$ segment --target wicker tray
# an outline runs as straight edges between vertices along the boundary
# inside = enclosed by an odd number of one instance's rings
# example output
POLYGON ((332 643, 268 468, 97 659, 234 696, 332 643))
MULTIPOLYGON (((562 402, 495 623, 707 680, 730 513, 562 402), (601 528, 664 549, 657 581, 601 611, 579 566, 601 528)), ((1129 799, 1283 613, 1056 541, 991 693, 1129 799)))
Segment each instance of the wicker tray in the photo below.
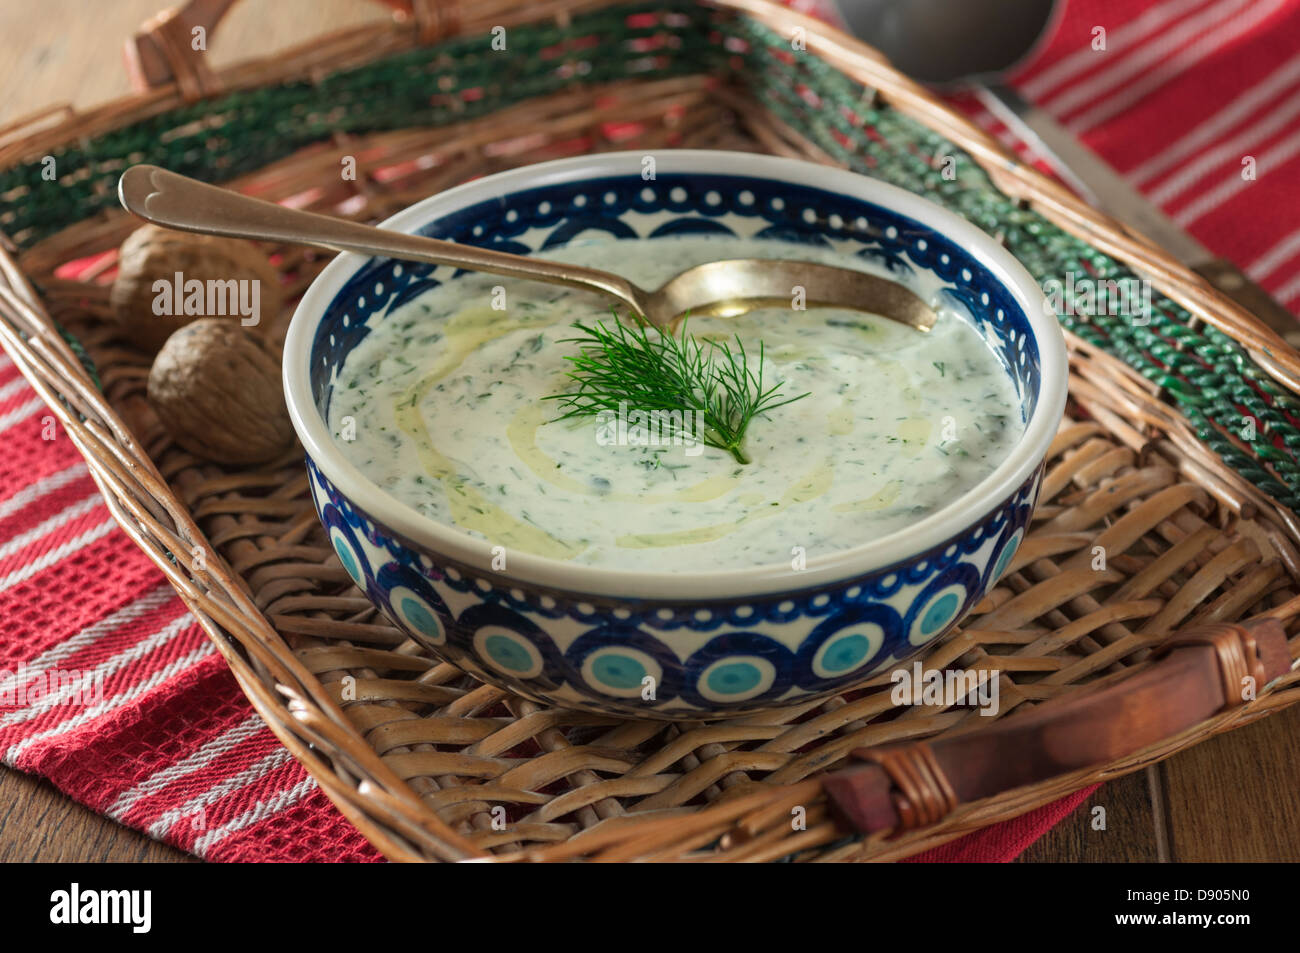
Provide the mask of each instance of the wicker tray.
MULTIPOLYGON (((54 112, 0 132, 0 340, 78 445, 118 521, 170 579, 212 637, 258 712, 352 822, 390 859, 898 859, 1153 761, 1300 699, 1300 637, 1286 643, 1282 674, 1242 703, 1178 695, 1171 721, 1145 720, 1152 733, 1057 761, 1052 774, 908 817, 898 774, 838 774, 856 749, 918 739, 954 749, 1013 725, 1067 720, 1079 700, 1139 690, 1153 647, 1184 626, 1272 618, 1294 633, 1300 605, 1300 529, 1292 509, 1299 484, 1300 354, 1148 242, 1085 206, 851 39, 765 0, 643 6, 589 0, 420 2, 394 18, 215 75, 187 45, 192 24, 211 26, 230 3, 198 1, 153 23, 130 45, 136 77, 154 87, 89 113, 54 112), (145 160, 263 196, 372 221, 471 176, 580 151, 691 146, 774 152, 852 168, 924 193, 999 236, 1041 281, 1077 269, 1102 278, 1144 274, 1157 288, 1152 325, 1136 328, 1121 318, 1063 318, 1071 351, 1071 408, 1053 447, 1035 525, 1000 585, 923 664, 996 672, 1005 718, 984 719, 968 708, 894 707, 885 675, 867 689, 793 710, 709 725, 614 720, 536 705, 475 681, 404 640, 350 583, 313 515, 300 453, 259 468, 221 470, 171 446, 142 395, 149 360, 117 339, 106 306, 116 247, 137 223, 115 206, 114 182, 124 165, 145 160), (852 778, 893 778, 899 832, 853 823, 852 778), (507 29, 509 57, 490 51, 492 27, 507 29), (39 174, 47 153, 66 171, 50 183, 39 174), (339 177, 340 156, 357 158, 357 180, 339 177), (950 181, 937 170, 951 156, 960 174, 950 181), (71 281, 64 265, 94 260, 71 281)), ((325 264, 325 258, 290 247, 271 250, 293 299, 325 264)))

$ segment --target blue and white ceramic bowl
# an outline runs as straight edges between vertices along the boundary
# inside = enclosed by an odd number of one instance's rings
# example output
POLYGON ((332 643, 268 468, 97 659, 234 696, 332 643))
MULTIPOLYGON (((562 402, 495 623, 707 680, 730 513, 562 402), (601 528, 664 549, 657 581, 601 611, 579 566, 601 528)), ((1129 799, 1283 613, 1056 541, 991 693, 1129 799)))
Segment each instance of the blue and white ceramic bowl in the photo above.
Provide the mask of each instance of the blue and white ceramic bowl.
POLYGON ((952 628, 1000 578, 1025 534, 1038 493, 1045 455, 1064 408, 1067 371, 1063 338, 1032 277, 986 233, 915 195, 853 173, 781 158, 694 150, 656 152, 651 168, 643 153, 606 154, 555 161, 483 178, 422 201, 384 223, 390 228, 521 253, 552 247, 592 230, 626 238, 701 232, 769 236, 823 244, 882 261, 904 283, 920 275, 939 276, 946 294, 976 317, 976 325, 1000 354, 1022 400, 1027 431, 1014 452, 983 482, 904 532, 809 560, 799 572, 784 564, 727 571, 680 574, 593 568, 515 552, 498 573, 489 543, 425 517, 371 483, 335 445, 326 423, 335 372, 376 322, 417 293, 456 276, 453 270, 343 254, 324 270, 301 300, 286 341, 284 376, 289 411, 306 451, 313 500, 343 565, 359 587, 400 628, 435 654, 484 680, 539 701, 622 716, 689 719, 729 716, 789 705, 843 691, 920 651, 952 628))

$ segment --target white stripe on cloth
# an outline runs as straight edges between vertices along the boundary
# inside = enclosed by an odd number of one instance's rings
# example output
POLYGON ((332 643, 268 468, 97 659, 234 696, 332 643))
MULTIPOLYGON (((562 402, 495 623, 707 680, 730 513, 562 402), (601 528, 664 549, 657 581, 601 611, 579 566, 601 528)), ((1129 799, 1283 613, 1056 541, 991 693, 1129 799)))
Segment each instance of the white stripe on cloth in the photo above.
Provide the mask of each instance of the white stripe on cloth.
POLYGON ((1122 56, 1126 50, 1136 47, 1138 43, 1170 22, 1205 4, 1208 0, 1172 0, 1163 4, 1150 8, 1134 20, 1106 34, 1108 52, 1094 51, 1089 44, 1063 57, 1022 86, 1020 91, 1027 98, 1038 102, 1068 80, 1100 62, 1104 56, 1122 56))
MULTIPOLYGON (((104 637, 175 597, 175 591, 168 583, 163 583, 135 601, 87 627, 74 636, 57 644, 24 665, 24 677, 21 681, 25 684, 29 679, 45 672, 104 637)), ((20 681, 14 673, 0 682, 0 691, 15 691, 20 681)))
POLYGON ((1224 163, 1229 163, 1235 173, 1240 173, 1242 156, 1254 153, 1255 149, 1289 124, 1290 120, 1300 113, 1300 96, 1295 96, 1282 108, 1270 113, 1266 119, 1251 127, 1240 136, 1200 155, 1193 161, 1179 169, 1178 173, 1150 192, 1148 198, 1160 205, 1168 204, 1224 163))
POLYGON ((207 832, 198 838, 193 846, 193 852, 202 857, 206 857, 207 853, 216 843, 237 832, 297 804, 309 795, 317 786, 315 780, 308 776, 289 789, 281 792, 267 801, 260 801, 242 815, 219 828, 207 832))
POLYGON ((0 727, 6 727, 34 719, 80 694, 85 688, 83 679, 100 677, 107 679, 132 663, 146 657, 170 642, 189 628, 192 621, 188 613, 173 620, 158 631, 87 670, 80 670, 76 673, 81 676, 55 691, 42 694, 37 700, 26 706, 9 711, 0 716, 0 727))
POLYGON ((85 461, 80 461, 62 470, 55 472, 25 487, 0 503, 0 520, 6 519, 15 512, 24 508, 42 496, 55 491, 89 474, 85 461))
POLYGON ((224 778, 204 791, 182 804, 164 811, 149 827, 148 834, 157 839, 162 838, 173 825, 185 818, 192 818, 200 811, 230 794, 257 782, 293 758, 284 746, 279 746, 256 762, 224 778))
POLYGON ((87 546, 105 536, 117 526, 116 521, 110 516, 105 521, 76 537, 54 548, 20 568, 0 578, 0 591, 3 591, 28 579, 58 562, 69 555, 87 546))
POLYGON ((1185 227, 1213 210, 1236 193, 1263 180, 1272 170, 1282 166, 1300 151, 1300 130, 1255 158, 1257 180, 1248 181, 1241 178, 1241 168, 1232 170, 1218 186, 1205 192, 1174 215, 1175 222, 1185 227))
POLYGON ((1207 60, 1213 52, 1229 44, 1238 37, 1255 29, 1257 25, 1278 11, 1289 0, 1256 0, 1239 16, 1234 16, 1227 22, 1215 29, 1210 40, 1195 43, 1184 48, 1168 60, 1134 82, 1124 86, 1109 97, 1067 123, 1067 127, 1076 134, 1090 129, 1136 104, 1148 95, 1201 62, 1207 60))
POLYGON ((1279 93, 1300 79, 1300 56, 1289 60, 1263 80, 1240 95, 1212 116, 1172 143, 1162 145, 1161 151, 1130 172, 1126 177, 1135 185, 1141 185, 1161 174, 1189 156, 1221 140, 1224 135, 1279 93))
POLYGON ((1132 78, 1175 53, 1193 38, 1207 32, 1238 13, 1250 0, 1218 0, 1213 5, 1184 20, 1176 27, 1146 42, 1099 73, 1048 98, 1041 104, 1060 117, 1086 104, 1096 104, 1109 92, 1129 82, 1132 78))
POLYGON ((1300 228, 1281 239, 1267 251, 1248 266, 1247 273, 1253 279, 1258 281, 1266 277, 1282 264, 1300 252, 1300 228))
POLYGON ((33 734, 10 746, 4 753, 3 763, 17 768, 17 759, 29 748, 43 741, 75 729, 135 700, 176 675, 201 662, 217 650, 211 643, 205 640, 204 644, 115 696, 74 716, 46 730, 33 734))
POLYGON ((0 387, 0 403, 7 401, 26 390, 31 390, 31 385, 24 376, 20 375, 16 378, 0 387))
POLYGON ((0 433, 30 418, 40 409, 49 409, 43 400, 38 396, 5 414, 0 414, 0 433))
POLYGON ((1300 298, 1300 272, 1278 290, 1274 297, 1282 303, 1288 303, 1295 299, 1300 298))
POLYGON ((1001 144, 1014 153, 1020 148, 1022 144, 1018 136, 1006 127, 999 118, 987 109, 981 109, 971 116, 983 130, 990 133, 999 140, 1001 144))
POLYGON ((205 767, 222 755, 232 750, 265 727, 265 723, 258 714, 253 714, 192 751, 182 759, 158 769, 146 778, 121 794, 106 811, 107 816, 120 820, 141 800, 161 792, 178 780, 205 767))
POLYGON ((51 516, 36 526, 17 535, 0 544, 0 560, 6 559, 36 542, 68 523, 80 518, 104 503, 103 498, 96 490, 91 496, 82 499, 51 516))

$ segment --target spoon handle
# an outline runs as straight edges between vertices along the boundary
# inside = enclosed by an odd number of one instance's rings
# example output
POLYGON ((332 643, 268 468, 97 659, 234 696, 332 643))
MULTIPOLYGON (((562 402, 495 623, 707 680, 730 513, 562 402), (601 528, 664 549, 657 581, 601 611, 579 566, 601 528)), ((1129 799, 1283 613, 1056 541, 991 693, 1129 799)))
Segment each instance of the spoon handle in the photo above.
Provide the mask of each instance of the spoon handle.
POLYGON ((337 251, 418 261, 596 291, 617 299, 644 317, 641 289, 619 276, 594 269, 507 253, 369 226, 353 221, 290 208, 210 185, 155 166, 141 164, 130 167, 120 176, 119 199, 126 209, 149 222, 169 228, 220 236, 305 245, 337 251))

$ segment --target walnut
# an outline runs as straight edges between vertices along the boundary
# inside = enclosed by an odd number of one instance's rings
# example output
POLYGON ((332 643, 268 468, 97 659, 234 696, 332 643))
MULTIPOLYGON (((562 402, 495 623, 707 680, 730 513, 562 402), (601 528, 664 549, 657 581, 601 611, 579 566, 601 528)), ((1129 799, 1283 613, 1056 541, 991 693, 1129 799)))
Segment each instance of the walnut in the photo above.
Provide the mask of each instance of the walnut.
POLYGON ((288 450, 296 441, 282 393, 279 364, 260 337, 225 319, 200 319, 171 334, 154 361, 148 380, 148 398, 177 445, 211 461, 226 464, 249 464, 269 461, 288 450))
POLYGON ((241 324, 257 316, 257 327, 264 327, 277 316, 284 301, 278 273, 258 247, 246 241, 176 231, 147 224, 130 234, 119 250, 119 271, 109 297, 114 316, 132 343, 153 354, 176 329, 200 318, 221 318, 241 324))

